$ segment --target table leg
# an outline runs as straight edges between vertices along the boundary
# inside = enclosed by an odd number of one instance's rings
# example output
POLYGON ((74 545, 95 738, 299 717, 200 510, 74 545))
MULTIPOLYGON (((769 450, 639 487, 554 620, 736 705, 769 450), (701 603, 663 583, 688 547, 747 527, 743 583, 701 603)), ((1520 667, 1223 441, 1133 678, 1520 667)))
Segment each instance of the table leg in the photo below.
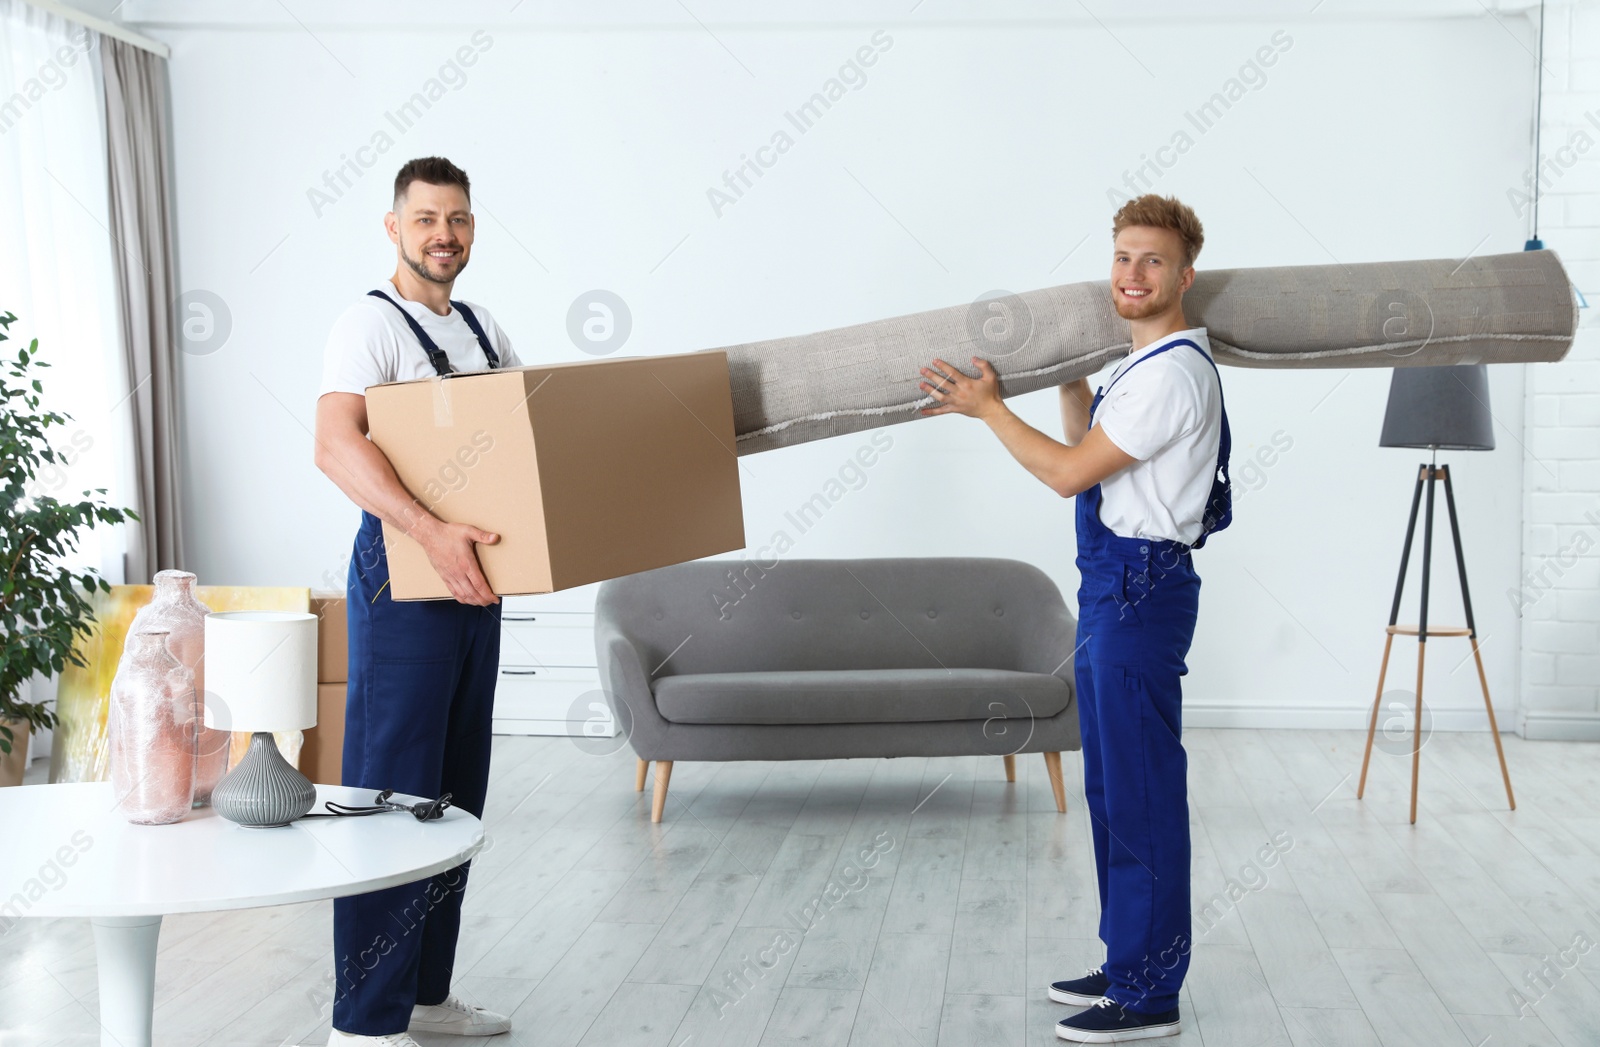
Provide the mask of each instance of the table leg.
POLYGON ((157 949, 162 916, 96 917, 91 920, 96 947, 102 1047, 151 1047, 153 1000, 157 949))

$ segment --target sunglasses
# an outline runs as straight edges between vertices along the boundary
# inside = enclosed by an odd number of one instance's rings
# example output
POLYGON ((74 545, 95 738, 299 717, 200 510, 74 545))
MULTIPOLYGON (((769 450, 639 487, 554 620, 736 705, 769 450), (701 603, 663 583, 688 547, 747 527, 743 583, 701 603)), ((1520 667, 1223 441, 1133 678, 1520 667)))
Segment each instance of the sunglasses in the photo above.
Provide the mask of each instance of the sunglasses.
POLYGON ((327 800, 324 805, 330 813, 326 814, 309 814, 304 817, 344 817, 363 816, 401 810, 410 813, 419 821, 425 822, 442 818, 445 811, 452 806, 450 793, 446 793, 438 798, 414 804, 398 803, 391 800, 395 790, 387 789, 376 794, 373 805, 360 807, 341 804, 327 800))

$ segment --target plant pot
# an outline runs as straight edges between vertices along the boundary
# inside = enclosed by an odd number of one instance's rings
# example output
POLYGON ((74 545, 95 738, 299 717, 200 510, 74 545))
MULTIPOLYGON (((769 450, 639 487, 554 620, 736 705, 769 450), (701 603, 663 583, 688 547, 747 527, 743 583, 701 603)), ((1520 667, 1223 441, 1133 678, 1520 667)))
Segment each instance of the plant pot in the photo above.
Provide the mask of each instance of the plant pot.
POLYGON ((12 751, 8 754, 0 754, 0 787, 21 785, 28 762, 29 734, 30 728, 26 722, 14 721, 5 721, 6 726, 13 730, 12 751))

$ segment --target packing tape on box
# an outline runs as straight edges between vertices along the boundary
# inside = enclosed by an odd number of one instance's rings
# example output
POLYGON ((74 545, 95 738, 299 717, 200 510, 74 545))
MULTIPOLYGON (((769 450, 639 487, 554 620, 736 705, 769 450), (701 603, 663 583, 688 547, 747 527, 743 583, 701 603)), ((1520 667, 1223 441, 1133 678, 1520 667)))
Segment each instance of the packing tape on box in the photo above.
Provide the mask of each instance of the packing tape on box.
POLYGON ((433 404, 434 426, 440 428, 448 428, 453 426, 453 414, 450 401, 450 393, 447 388, 448 384, 443 376, 435 376, 431 381, 433 389, 433 404))

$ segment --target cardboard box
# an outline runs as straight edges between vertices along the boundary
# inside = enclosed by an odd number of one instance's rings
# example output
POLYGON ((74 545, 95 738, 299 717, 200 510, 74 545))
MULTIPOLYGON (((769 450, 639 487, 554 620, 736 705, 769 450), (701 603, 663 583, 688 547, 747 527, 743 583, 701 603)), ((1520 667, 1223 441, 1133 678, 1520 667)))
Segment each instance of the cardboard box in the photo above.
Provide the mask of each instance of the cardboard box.
POLYGON ((318 683, 342 683, 348 679, 348 630, 346 612, 346 598, 342 593, 320 591, 312 593, 309 610, 318 617, 318 683))
MULTIPOLYGON (((487 579, 497 595, 545 593, 738 549, 745 543, 726 353, 712 352, 531 366, 383 384, 365 391, 370 437, 392 463, 402 483, 440 519, 477 526, 500 535, 499 543, 476 548, 487 579)), ((393 600, 450 598, 419 544, 386 522, 383 526, 393 600)))
POLYGON ((340 784, 344 735, 347 682, 319 683, 317 699, 317 726, 303 732, 304 741, 299 756, 298 767, 313 783, 328 784, 340 784))

